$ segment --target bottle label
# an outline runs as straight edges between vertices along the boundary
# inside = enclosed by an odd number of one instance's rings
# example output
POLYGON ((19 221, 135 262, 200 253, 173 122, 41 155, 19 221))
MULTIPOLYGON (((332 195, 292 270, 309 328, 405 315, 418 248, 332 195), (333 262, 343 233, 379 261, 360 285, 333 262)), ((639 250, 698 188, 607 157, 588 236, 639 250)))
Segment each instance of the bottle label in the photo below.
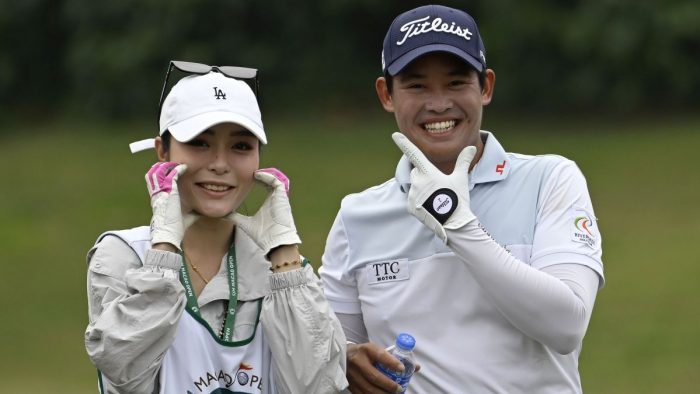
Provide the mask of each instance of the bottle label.
POLYGON ((398 384, 402 387, 402 392, 406 391, 408 385, 413 373, 413 369, 412 365, 405 365, 409 363, 403 361, 406 368, 405 373, 400 373, 396 371, 384 368, 381 364, 375 364, 375 367, 379 370, 386 376, 398 384))

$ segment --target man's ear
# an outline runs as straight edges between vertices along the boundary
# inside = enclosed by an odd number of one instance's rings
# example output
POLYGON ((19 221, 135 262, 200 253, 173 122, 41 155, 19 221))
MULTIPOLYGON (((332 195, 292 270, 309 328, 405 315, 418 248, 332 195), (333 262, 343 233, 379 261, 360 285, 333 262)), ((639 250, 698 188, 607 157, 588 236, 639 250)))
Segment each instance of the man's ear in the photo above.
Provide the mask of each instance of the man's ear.
POLYGON ((495 72, 491 69, 486 69, 485 73, 484 84, 482 91, 482 104, 487 105, 491 102, 495 86, 495 72))
POLYGON ((388 112, 394 112, 394 110, 392 98, 387 86, 387 80, 383 77, 378 77, 375 83, 375 88, 377 92, 378 97, 384 109, 388 112))
POLYGON ((164 162, 169 161, 169 152, 164 149, 163 142, 160 136, 159 136, 155 138, 155 146, 158 158, 159 161, 163 161, 164 162))

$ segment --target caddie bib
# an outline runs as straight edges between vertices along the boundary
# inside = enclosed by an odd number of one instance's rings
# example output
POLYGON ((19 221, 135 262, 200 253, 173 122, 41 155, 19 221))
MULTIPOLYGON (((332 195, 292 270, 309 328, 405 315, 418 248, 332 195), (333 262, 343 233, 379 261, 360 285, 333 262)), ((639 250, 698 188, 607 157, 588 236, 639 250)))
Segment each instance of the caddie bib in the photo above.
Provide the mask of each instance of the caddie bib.
POLYGON ((219 337, 201 316, 184 255, 180 273, 180 278, 185 290, 187 305, 178 325, 174 341, 165 355, 160 372, 160 394, 236 393, 269 393, 269 353, 259 319, 263 300, 258 300, 258 310, 254 331, 250 338, 235 342, 233 340, 238 292, 237 265, 234 245, 232 244, 226 257, 227 278, 229 283, 229 298, 221 332, 219 337))
POLYGON ((166 353, 161 368, 159 377, 161 394, 266 393, 270 392, 272 379, 268 379, 270 367, 270 359, 263 332, 260 326, 259 315, 262 302, 258 301, 259 305, 255 331, 250 338, 237 342, 225 342, 217 338, 204 321, 188 312, 183 314, 179 322, 174 342, 166 353))

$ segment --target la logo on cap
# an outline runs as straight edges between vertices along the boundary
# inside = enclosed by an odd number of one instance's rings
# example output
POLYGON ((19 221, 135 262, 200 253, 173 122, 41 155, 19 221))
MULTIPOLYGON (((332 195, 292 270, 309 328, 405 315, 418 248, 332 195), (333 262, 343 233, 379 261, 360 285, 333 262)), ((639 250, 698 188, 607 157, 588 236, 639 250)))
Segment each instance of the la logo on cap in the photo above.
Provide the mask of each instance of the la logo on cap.
POLYGON ((217 100, 222 99, 226 100, 226 95, 221 89, 217 87, 213 87, 214 91, 214 94, 217 100))

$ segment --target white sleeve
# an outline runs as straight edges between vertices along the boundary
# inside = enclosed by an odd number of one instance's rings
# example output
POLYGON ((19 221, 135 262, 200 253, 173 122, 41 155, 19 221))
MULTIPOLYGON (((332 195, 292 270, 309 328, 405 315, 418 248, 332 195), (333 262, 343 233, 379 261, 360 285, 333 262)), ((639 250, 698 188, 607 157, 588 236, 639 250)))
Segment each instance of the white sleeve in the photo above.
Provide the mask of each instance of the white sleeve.
POLYGON ((121 239, 108 235, 96 247, 89 257, 89 264, 87 282, 88 292, 89 324, 85 333, 85 344, 88 355, 104 377, 103 382, 107 393, 153 393, 164 354, 173 342, 178 322, 186 304, 184 290, 179 281, 180 256, 174 253, 152 250, 147 251, 143 267, 138 257, 121 239))
POLYGON ((534 267, 540 269, 552 265, 567 262, 575 263, 587 266, 599 274, 601 288, 604 283, 602 256, 602 240, 585 179, 583 175, 573 161, 563 159, 552 171, 547 178, 540 191, 537 203, 536 224, 531 254, 529 263, 534 267))
POLYGON ((577 348, 584 337, 591 315, 599 282, 598 274, 586 266, 564 262, 538 270, 513 257, 509 252, 495 242, 483 229, 476 219, 461 228, 454 230, 447 229, 448 245, 471 272, 475 279, 488 294, 492 302, 504 316, 512 324, 526 335, 562 354, 568 354, 577 348))
POLYGON ((261 316, 264 332, 272 352, 272 369, 275 375, 275 385, 278 393, 336 393, 348 386, 345 375, 346 367, 346 339, 339 322, 325 298, 318 279, 309 264, 301 269, 272 274, 270 278, 271 294, 264 298, 261 316))
POLYGON ((349 269, 348 262, 348 249, 349 245, 346 231, 342 218, 341 213, 339 212, 328 235, 326 245, 322 259, 322 265, 319 269, 319 274, 323 283, 323 289, 330 305, 336 313, 357 314, 361 314, 361 308, 357 286, 357 282, 353 272, 349 269))

